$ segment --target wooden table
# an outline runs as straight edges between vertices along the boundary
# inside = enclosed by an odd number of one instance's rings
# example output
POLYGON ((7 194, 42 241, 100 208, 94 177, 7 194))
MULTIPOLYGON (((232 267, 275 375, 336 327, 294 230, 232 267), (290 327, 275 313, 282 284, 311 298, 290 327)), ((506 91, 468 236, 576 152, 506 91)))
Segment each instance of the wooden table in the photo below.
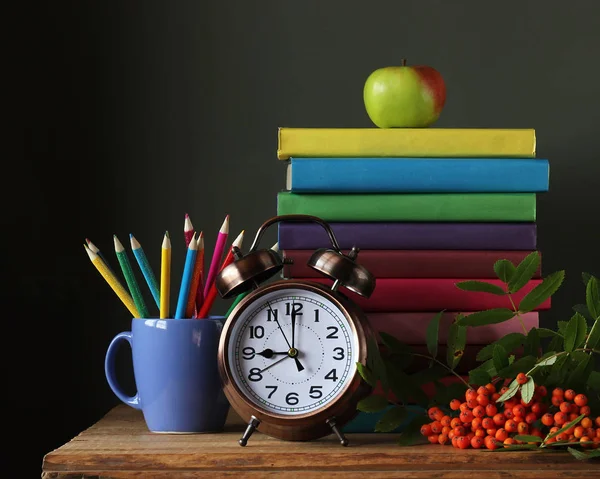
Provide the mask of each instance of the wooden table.
POLYGON ((61 447, 47 454, 43 460, 42 477, 66 479, 82 478, 91 479, 125 478, 148 479, 176 478, 181 479, 235 477, 242 478, 279 477, 311 479, 325 477, 329 479, 353 477, 368 479, 390 478, 489 479, 514 478, 537 479, 560 478, 579 479, 600 478, 600 463, 591 461, 578 461, 566 452, 551 453, 541 452, 486 452, 479 450, 457 450, 449 446, 427 445, 400 447, 395 444, 396 434, 349 434, 350 445, 345 448, 332 436, 308 443, 284 442, 255 432, 245 449, 236 444, 244 425, 232 414, 225 432, 217 434, 179 435, 154 434, 147 431, 141 412, 120 404, 98 422, 61 447))

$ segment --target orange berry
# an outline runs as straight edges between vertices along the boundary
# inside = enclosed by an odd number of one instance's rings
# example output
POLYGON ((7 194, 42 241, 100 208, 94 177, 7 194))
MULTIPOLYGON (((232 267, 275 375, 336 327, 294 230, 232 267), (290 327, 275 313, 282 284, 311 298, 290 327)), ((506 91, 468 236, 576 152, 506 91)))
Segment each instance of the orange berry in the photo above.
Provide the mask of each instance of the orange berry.
POLYGON ((455 437, 454 432, 452 429, 447 433, 449 434, 447 434, 449 439, 451 440, 455 437))
POLYGON ((600 416, 597 416, 595 420, 595 422, 596 426, 600 427, 600 416))
POLYGON ((554 395, 556 396, 552 396, 551 401, 552 405, 558 408, 563 401, 563 397, 562 396, 554 395))
POLYGON ((486 414, 484 406, 478 405, 480 406, 476 406, 473 410, 472 413, 475 418, 483 418, 486 414))
POLYGON ((438 443, 442 445, 444 445, 448 443, 449 441, 449 439, 447 435, 445 434, 440 434, 438 438, 438 443))
POLYGON ((596 437, 599 438, 600 438, 600 428, 597 428, 596 431, 596 437))
POLYGON ((512 409, 514 416, 524 417, 526 414, 526 410, 524 406, 520 404, 515 406, 512 409))
POLYGON ((476 436, 471 439, 471 445, 474 449, 478 449, 482 447, 484 444, 484 438, 476 435, 476 436))
POLYGON ((458 438, 459 437, 455 436, 451 439, 451 442, 453 447, 458 448, 458 444, 457 442, 458 438))
POLYGON ((493 418, 494 424, 497 426, 502 426, 506 421, 505 416, 501 413, 497 413, 493 418))
POLYGON ((493 383, 489 383, 485 385, 485 388, 492 394, 496 392, 496 388, 494 384, 493 383))
POLYGON ((539 417, 544 411, 544 409, 545 409, 543 404, 539 402, 537 402, 531 405, 531 411, 539 417))
POLYGON ((575 428, 573 433, 576 438, 580 438, 584 436, 585 432, 585 428, 580 426, 579 426, 575 428))
POLYGON ((448 426, 443 426, 442 429, 441 434, 448 435, 452 430, 453 429, 448 426))
POLYGON ((473 431, 475 431, 480 428, 481 428, 482 422, 482 418, 476 417, 475 417, 471 423, 471 427, 473 431))
POLYGON ((494 403, 495 402, 499 399, 501 395, 498 393, 493 393, 491 397, 491 399, 494 403))
POLYGON ((570 409, 570 413, 575 413, 573 414, 579 415, 579 408, 576 404, 572 403, 570 409))
POLYGON ((579 415, 575 413, 570 413, 568 418, 569 422, 572 421, 573 421, 579 417, 579 415))
POLYGON ((433 433, 431 429, 431 425, 429 424, 425 424, 421 427, 420 431, 423 436, 429 436, 433 433))
POLYGON ((525 400, 523 399, 520 400, 520 404, 524 406, 525 407, 530 407, 531 403, 532 405, 535 400, 536 402, 536 399, 532 398, 529 402, 525 402, 525 400))
POLYGON ((490 392, 485 386, 480 386, 477 390, 476 389, 477 395, 483 395, 487 396, 491 393, 490 392))
POLYGON ((559 434, 556 437, 555 435, 556 439, 557 442, 562 441, 566 441, 568 438, 567 434, 563 433, 559 434))
POLYGON ((466 431, 464 427, 462 426, 458 426, 453 429, 454 436, 461 437, 459 436, 464 436, 466 433, 466 431))
POLYGON ((547 413, 543 415, 541 419, 543 425, 544 424, 546 426, 552 426, 554 423, 554 417, 551 413, 547 413))
POLYGON ((491 403, 485 406, 486 415, 490 417, 493 417, 496 413, 497 415, 497 406, 491 403))
POLYGON ((519 403, 518 399, 514 398, 512 398, 504 402, 504 408, 507 409, 511 409, 519 403))
POLYGON ((504 445, 507 446, 516 444, 516 441, 511 437, 507 437, 503 442, 504 445))
POLYGON ((467 399, 468 400, 470 398, 474 399, 477 397, 477 393, 475 389, 471 388, 470 388, 466 390, 465 395, 465 399, 467 399))
POLYGON ((591 412, 590 406, 585 405, 585 406, 580 407, 579 413, 582 414, 586 415, 584 416, 589 416, 591 412))
POLYGON ((491 417, 487 417, 482 419, 482 426, 485 430, 486 429, 492 428, 496 425, 491 417))
POLYGON ((452 399, 450 402, 450 406, 451 410, 458 410, 461 404, 461 401, 457 399, 452 399))
POLYGON ((525 384, 528 380, 527 376, 525 373, 521 372, 522 373, 518 373, 517 378, 516 376, 517 383, 521 385, 525 384))
POLYGON ((519 422, 517 426, 517 432, 520 434, 528 434, 529 430, 529 425, 525 422, 519 422))
POLYGON ((545 397, 547 394, 547 389, 545 386, 541 385, 536 387, 536 393, 538 393, 541 397, 545 397))
POLYGON ((440 432, 441 434, 442 427, 441 423, 438 421, 433 421, 431 424, 431 430, 433 434, 438 435, 440 432))
POLYGON ((497 430, 496 428, 491 428, 486 430, 487 435, 490 436, 495 437, 497 430))
POLYGON ((525 416, 525 422, 528 424, 533 424, 536 420, 537 422, 538 417, 535 413, 531 412, 525 416))
POLYGON ((559 426, 560 426, 564 425, 567 421, 568 420, 568 416, 563 412, 556 412, 554 416, 554 423, 559 426))
POLYGON ((442 425, 443 426, 450 426, 451 420, 452 419, 450 416, 446 415, 441 418, 440 422, 442 425))
POLYGON ((434 420, 440 422, 441 420, 444 416, 445 415, 443 411, 439 410, 437 411, 436 411, 434 416, 434 420))
POLYGON ((471 398, 467 399, 466 403, 468 407, 468 408, 472 409, 476 407, 479 403, 476 398, 474 399, 471 398))
POLYGON ((459 409, 461 412, 465 410, 468 410, 469 408, 469 407, 467 403, 468 402, 464 402, 460 405, 459 409))
MULTIPOLYGON (((580 438, 580 442, 583 443, 591 441, 591 440, 588 436, 584 436, 580 438)), ((591 445, 587 444, 582 444, 583 449, 584 448, 587 448, 591 445)))
POLYGON ((450 425, 453 429, 459 426, 462 426, 462 423, 458 417, 456 417, 451 420, 451 424, 450 425))
POLYGON ((531 429, 530 434, 542 438, 546 437, 545 436, 545 434, 539 429, 534 427, 534 428, 531 429))
POLYGON ((512 408, 511 410, 509 407, 509 409, 505 409, 504 413, 503 413, 506 419, 514 419, 515 415, 512 408))
POLYGON ((475 433, 473 432, 470 432, 465 436, 469 439, 469 443, 470 441, 474 436, 475 438, 475 433))
POLYGON ((587 397, 583 394, 579 394, 574 397, 574 401, 577 406, 585 406, 587 403, 587 397))
POLYGON ((596 431, 592 428, 587 428, 585 431, 585 435, 586 435, 590 437, 595 437, 596 435, 596 431))
POLYGON ((508 387, 504 386, 499 390, 501 391, 499 391, 501 395, 505 393, 508 389, 508 387))
POLYGON ((457 442, 460 449, 466 449, 470 447, 471 443, 471 439, 470 439, 466 436, 462 436, 458 438, 457 442))
POLYGON ((571 389, 569 389, 564 392, 564 398, 569 401, 572 401, 575 397, 577 395, 575 391, 571 389))
POLYGON ((500 445, 499 441, 496 440, 495 437, 489 436, 485 438, 484 443, 487 448, 488 449, 492 450, 496 449, 501 446, 500 445))
POLYGON ((580 424, 584 429, 591 428, 593 425, 592 420, 588 417, 584 417, 581 421, 580 424))
POLYGON ((552 391, 552 395, 555 396, 561 397, 561 399, 564 395, 564 392, 562 388, 558 388, 558 387, 552 391))
POLYGON ((518 427, 518 424, 512 419, 506 421, 504 427, 506 431, 511 432, 516 432, 518 427))
POLYGON ((428 441, 433 444, 437 444, 439 439, 439 434, 433 434, 429 436, 428 437, 428 441))
POLYGON ((459 416, 460 420, 464 423, 469 423, 473 420, 474 416, 472 412, 469 410, 464 410, 466 411, 462 411, 459 416))
POLYGON ((496 430, 495 439, 502 442, 506 439, 508 438, 508 432, 503 428, 501 428, 496 430))
POLYGON ((435 420, 435 416, 438 410, 439 411, 441 410, 436 406, 434 406, 428 409, 428 414, 429 418, 433 421, 435 420))
POLYGON ((567 414, 571 412, 571 404, 565 401, 566 402, 562 402, 559 407, 560 411, 567 414))
POLYGON ((475 431, 475 436, 483 438, 486 437, 487 433, 487 431, 481 428, 480 428, 475 431))
POLYGON ((477 396, 477 403, 482 406, 486 406, 490 401, 489 397, 486 395, 481 395, 481 394, 477 396))

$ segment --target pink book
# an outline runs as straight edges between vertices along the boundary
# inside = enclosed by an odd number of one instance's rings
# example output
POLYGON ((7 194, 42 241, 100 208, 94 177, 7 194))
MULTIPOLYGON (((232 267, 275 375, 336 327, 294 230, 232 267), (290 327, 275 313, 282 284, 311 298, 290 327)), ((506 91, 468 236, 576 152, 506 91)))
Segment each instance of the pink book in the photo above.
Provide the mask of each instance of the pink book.
MULTIPOLYGON (((408 344, 426 344, 426 329, 436 313, 430 312, 382 312, 366 314, 375 333, 384 332, 389 334, 408 344)), ((518 318, 515 317, 507 321, 495 324, 467 328, 467 344, 476 344, 487 345, 499 339, 506 334, 514 332, 523 333, 523 328, 518 318)), ((439 326, 438 338, 440 344, 446 344, 450 326, 456 316, 457 312, 449 312, 442 315, 439 326)), ((539 312, 531 312, 520 315, 526 330, 539 327, 539 312)), ((465 312, 465 316, 473 313, 465 312)))

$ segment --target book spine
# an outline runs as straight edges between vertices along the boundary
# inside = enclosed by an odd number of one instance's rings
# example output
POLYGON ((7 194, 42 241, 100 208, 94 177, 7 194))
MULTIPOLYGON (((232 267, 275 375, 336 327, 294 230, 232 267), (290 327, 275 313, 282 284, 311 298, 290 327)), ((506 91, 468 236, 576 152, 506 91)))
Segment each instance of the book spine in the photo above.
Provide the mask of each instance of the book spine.
POLYGON ((534 158, 536 147, 535 129, 482 129, 406 128, 279 128, 277 157, 283 161, 293 157, 413 157, 426 158, 437 157, 524 158, 534 158))
MULTIPOLYGON (((537 246, 537 226, 534 222, 522 223, 448 223, 382 222, 375 223, 339 222, 331 222, 330 225, 341 248, 347 250, 354 246, 369 250, 391 250, 395 249, 414 250, 535 250, 537 246)), ((306 249, 311 250, 332 246, 327 233, 320 225, 312 223, 303 223, 281 222, 278 226, 279 249, 298 250, 306 249)))
MULTIPOLYGON (((513 308, 509 297, 485 293, 460 290, 456 285, 461 279, 386 278, 376 279, 376 287, 370 298, 366 298, 346 289, 340 288, 343 293, 365 312, 420 312, 427 311, 436 312, 444 310, 449 311, 478 311, 496 308, 513 308)), ((532 279, 519 291, 511 295, 514 302, 518 304, 523 297, 536 286, 541 284, 542 279, 532 279)), ((331 285, 333 281, 328 278, 295 278, 297 279, 331 285)), ((549 298, 535 309, 537 311, 550 309, 551 299, 549 298)), ((485 281, 500 287, 505 288, 504 283, 499 280, 486 280, 485 281)))
MULTIPOLYGON (((405 344, 426 344, 426 329, 436 313, 424 312, 383 312, 381 313, 368 313, 367 317, 370 324, 376 334, 384 332, 402 340, 405 344)), ((499 339, 505 335, 514 332, 523 333, 523 327, 527 331, 539 327, 539 312, 521 313, 521 320, 516 316, 510 320, 495 324, 467 328, 467 344, 474 344, 487 345, 499 339)), ((440 344, 446 344, 450 327, 458 313, 444 313, 440 319, 438 337, 440 344)), ((473 312, 462 312, 466 317, 473 312)))
MULTIPOLYGON (((356 260, 377 278, 488 278, 492 279, 497 277, 494 271, 494 264, 501 259, 507 259, 517 266, 531 251, 477 251, 425 250, 369 250, 361 249, 356 260)), ((283 269, 284 278, 305 277, 321 277, 321 273, 308 266, 308 261, 315 250, 296 250, 282 249, 282 253, 286 263, 283 269)), ((541 274, 541 265, 534 274, 534 278, 539 278, 541 274)))
POLYGON ((508 193, 545 192, 549 186, 549 164, 547 159, 466 159, 384 158, 341 159, 329 158, 292 158, 288 168, 288 176, 287 189, 295 193, 448 193, 465 192, 469 193, 488 192, 508 193))
POLYGON ((283 191, 278 193, 277 215, 302 214, 317 216, 326 221, 355 222, 400 222, 405 221, 428 222, 534 222, 536 218, 536 195, 532 193, 521 193, 503 194, 499 193, 447 194, 297 194, 283 191))

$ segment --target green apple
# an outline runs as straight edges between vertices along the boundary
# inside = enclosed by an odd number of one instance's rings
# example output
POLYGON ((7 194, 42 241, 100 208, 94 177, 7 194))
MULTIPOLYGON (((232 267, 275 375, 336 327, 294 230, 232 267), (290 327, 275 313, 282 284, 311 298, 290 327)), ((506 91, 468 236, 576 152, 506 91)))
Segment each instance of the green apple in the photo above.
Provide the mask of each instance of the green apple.
POLYGON ((446 90, 444 81, 440 73, 430 66, 407 66, 404 59, 401 66, 388 66, 373 71, 366 80, 363 93, 364 104, 368 115, 373 123, 380 128, 427 127, 436 121, 440 115, 446 100, 446 90))

